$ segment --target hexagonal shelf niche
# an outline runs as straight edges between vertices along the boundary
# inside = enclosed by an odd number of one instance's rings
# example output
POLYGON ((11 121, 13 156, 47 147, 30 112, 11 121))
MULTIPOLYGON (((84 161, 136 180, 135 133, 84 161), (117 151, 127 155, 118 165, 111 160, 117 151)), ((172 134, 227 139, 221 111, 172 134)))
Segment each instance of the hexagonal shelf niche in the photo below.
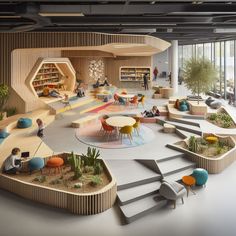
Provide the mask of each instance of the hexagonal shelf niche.
POLYGON ((41 96, 43 92, 43 88, 48 87, 54 89, 65 91, 72 91, 74 90, 76 78, 75 71, 69 59, 67 58, 39 58, 35 64, 28 77, 26 80, 26 84, 29 88, 34 94, 35 96, 39 97, 41 96))

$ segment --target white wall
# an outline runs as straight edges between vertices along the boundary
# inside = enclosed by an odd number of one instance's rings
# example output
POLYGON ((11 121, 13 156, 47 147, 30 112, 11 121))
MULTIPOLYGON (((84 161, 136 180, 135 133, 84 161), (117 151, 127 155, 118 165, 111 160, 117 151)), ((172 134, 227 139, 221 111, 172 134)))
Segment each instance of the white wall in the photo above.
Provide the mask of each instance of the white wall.
POLYGON ((169 67, 168 62, 169 64, 169 58, 168 60, 169 55, 168 51, 169 49, 166 50, 160 53, 153 55, 153 64, 152 66, 154 70, 155 66, 157 66, 159 73, 158 72, 158 77, 159 77, 162 71, 166 71, 166 72, 168 76, 169 71, 169 67))

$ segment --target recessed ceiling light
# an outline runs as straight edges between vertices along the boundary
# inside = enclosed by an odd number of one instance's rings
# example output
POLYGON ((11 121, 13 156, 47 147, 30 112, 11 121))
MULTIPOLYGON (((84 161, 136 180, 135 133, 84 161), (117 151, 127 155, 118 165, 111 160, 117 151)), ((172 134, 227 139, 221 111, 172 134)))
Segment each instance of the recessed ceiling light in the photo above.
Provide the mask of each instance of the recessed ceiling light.
POLYGON ((39 15, 44 16, 50 16, 54 17, 61 16, 78 17, 84 16, 84 15, 83 13, 71 12, 50 12, 52 13, 48 12, 40 12, 39 15))
POLYGON ((192 4, 196 4, 196 5, 204 3, 201 1, 193 1, 192 4))
POLYGON ((150 4, 152 5, 156 3, 156 1, 151 1, 150 4))

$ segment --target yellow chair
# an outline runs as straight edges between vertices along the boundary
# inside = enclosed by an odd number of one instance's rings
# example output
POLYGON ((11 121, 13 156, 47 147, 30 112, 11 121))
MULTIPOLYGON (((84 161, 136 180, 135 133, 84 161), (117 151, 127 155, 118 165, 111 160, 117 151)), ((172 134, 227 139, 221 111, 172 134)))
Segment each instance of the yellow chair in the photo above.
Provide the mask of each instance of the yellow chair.
POLYGON ((144 109, 145 96, 143 95, 138 101, 138 105, 141 103, 144 109))
POLYGON ((130 143, 132 143, 132 136, 133 126, 126 126, 122 127, 119 131, 119 135, 121 138, 121 142, 122 144, 122 140, 123 134, 125 137, 125 135, 130 139, 130 143))
POLYGON ((136 122, 133 126, 134 129, 137 133, 139 137, 140 122, 140 120, 136 120, 136 122))

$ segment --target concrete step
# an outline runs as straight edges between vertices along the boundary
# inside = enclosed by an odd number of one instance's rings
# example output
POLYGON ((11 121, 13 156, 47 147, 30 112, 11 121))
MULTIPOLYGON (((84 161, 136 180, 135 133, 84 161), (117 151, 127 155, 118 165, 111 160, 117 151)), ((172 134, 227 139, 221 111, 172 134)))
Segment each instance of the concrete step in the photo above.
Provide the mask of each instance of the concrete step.
POLYGON ((195 122, 197 121, 192 121, 188 119, 173 118, 168 119, 173 122, 182 123, 180 124, 185 124, 193 126, 200 127, 199 123, 195 122))
POLYGON ((179 181, 181 180, 183 176, 187 176, 192 174, 193 170, 196 167, 191 166, 193 167, 191 167, 187 169, 185 169, 176 173, 174 173, 164 177, 164 180, 169 181, 179 181))
POLYGON ((125 205, 143 198, 152 194, 157 193, 160 187, 161 183, 160 181, 156 181, 149 183, 133 187, 127 189, 119 190, 117 193, 118 198, 120 206, 121 205, 125 205))
POLYGON ((151 195, 139 200, 123 206, 120 206, 120 209, 123 214, 125 218, 126 223, 130 223, 152 212, 161 208, 167 204, 167 200, 157 194, 153 194, 151 195))
POLYGON ((174 155, 160 158, 156 160, 156 163, 159 163, 164 161, 171 160, 177 158, 182 157, 186 154, 180 153, 175 155, 174 155))
POLYGON ((138 162, 134 160, 105 160, 109 168, 115 177, 117 182, 117 188, 118 190, 125 189, 143 184, 149 183, 160 180, 162 178, 161 175, 157 173, 138 162))
POLYGON ((200 138, 200 135, 194 134, 190 132, 182 130, 176 129, 176 134, 180 136, 181 138, 185 139, 194 135, 195 136, 199 136, 200 138))
POLYGON ((160 162, 157 161, 158 166, 161 172, 164 177, 178 172, 192 167, 193 168, 195 167, 195 163, 192 162, 182 157, 178 157, 180 158, 171 159, 166 161, 160 162))
POLYGON ((198 127, 190 125, 184 124, 177 122, 171 121, 167 121, 165 122, 173 125, 178 129, 186 131, 194 134, 201 135, 202 133, 201 129, 198 127))

